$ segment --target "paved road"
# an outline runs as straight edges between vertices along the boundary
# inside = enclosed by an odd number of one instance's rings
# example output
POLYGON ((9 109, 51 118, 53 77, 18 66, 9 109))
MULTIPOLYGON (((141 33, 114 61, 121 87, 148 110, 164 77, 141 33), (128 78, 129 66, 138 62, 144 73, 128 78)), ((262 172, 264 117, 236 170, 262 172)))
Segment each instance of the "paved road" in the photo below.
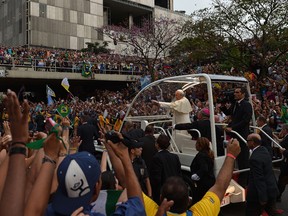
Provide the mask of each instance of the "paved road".
MULTIPOLYGON (((245 203, 236 203, 234 204, 230 204, 227 206, 221 208, 221 216, 245 216, 245 207, 246 209, 245 203)), ((277 203, 276 205, 277 209, 281 209, 284 210, 283 214, 280 215, 283 216, 288 216, 288 186, 287 186, 285 191, 282 196, 282 200, 281 203, 277 203)), ((278 169, 275 170, 275 174, 277 177, 278 180, 279 171, 278 169)))

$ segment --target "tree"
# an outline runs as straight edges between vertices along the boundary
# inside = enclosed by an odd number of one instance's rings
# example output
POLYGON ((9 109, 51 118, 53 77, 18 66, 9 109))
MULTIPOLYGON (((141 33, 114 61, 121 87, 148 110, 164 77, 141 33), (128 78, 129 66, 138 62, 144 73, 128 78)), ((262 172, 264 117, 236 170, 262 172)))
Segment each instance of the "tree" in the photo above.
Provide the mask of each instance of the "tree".
POLYGON ((140 26, 132 25, 129 29, 128 24, 123 24, 118 26, 112 25, 103 26, 102 28, 97 29, 97 31, 101 32, 109 37, 113 42, 115 46, 124 45, 125 47, 124 51, 125 51, 124 55, 129 56, 131 59, 133 56, 134 62, 142 63, 146 65, 151 76, 153 81, 155 78, 155 66, 163 59, 168 55, 170 48, 176 45, 185 35, 184 22, 180 20, 176 20, 167 18, 160 18, 158 19, 143 19, 140 26))
POLYGON ((191 21, 186 23, 187 29, 189 29, 189 37, 185 38, 176 46, 172 48, 170 54, 173 59, 177 61, 176 65, 200 65, 215 61, 219 61, 223 58, 223 54, 219 55, 223 50, 225 44, 226 47, 228 43, 224 43, 224 38, 219 34, 217 32, 213 23, 210 21, 208 8, 203 10, 199 11, 199 15, 202 15, 201 19, 195 20, 192 23, 191 21))
POLYGON ((209 55, 214 52, 212 56, 217 57, 217 60, 229 62, 235 66, 242 66, 246 69, 251 69, 253 70, 260 69, 261 75, 265 75, 268 68, 272 66, 288 52, 288 37, 287 33, 288 25, 287 19, 288 15, 288 0, 236 0, 230 1, 218 0, 214 0, 214 7, 193 13, 193 19, 194 21, 190 27, 192 33, 190 37, 201 42, 199 46, 202 46, 198 49, 206 50, 209 55), (205 26, 205 28, 200 28, 200 26, 205 26))
POLYGON ((86 52, 91 52, 97 54, 109 53, 111 51, 107 48, 108 46, 108 42, 104 41, 102 45, 101 46, 99 42, 92 43, 88 42, 86 43, 87 47, 87 48, 82 49, 81 51, 86 52))

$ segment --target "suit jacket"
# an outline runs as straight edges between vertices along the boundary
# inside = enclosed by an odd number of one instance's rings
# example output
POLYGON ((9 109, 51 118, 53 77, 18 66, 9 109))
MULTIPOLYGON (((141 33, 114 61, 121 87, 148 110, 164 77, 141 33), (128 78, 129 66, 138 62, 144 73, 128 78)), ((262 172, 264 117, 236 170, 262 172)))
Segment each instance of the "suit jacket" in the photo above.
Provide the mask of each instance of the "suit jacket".
POLYGON ((85 151, 89 152, 94 155, 95 155, 96 152, 94 144, 94 139, 98 139, 98 134, 95 127, 93 125, 86 123, 78 127, 77 134, 80 138, 82 141, 81 145, 79 147, 79 152, 81 151, 85 151))
MULTIPOLYGON (((272 141, 265 135, 263 134, 265 133, 260 132, 259 134, 261 137, 262 142, 262 146, 266 147, 272 158, 273 154, 272 145, 272 141)), ((265 125, 262 129, 264 132, 272 138, 273 138, 272 129, 267 125, 265 125)))
MULTIPOLYGON (((202 137, 206 137, 207 138, 211 141, 211 131, 210 120, 206 119, 208 120, 201 120, 195 121, 191 123, 188 123, 176 124, 175 127, 176 130, 183 130, 196 129, 200 132, 202 137)), ((198 138, 198 133, 191 131, 192 132, 188 132, 194 137, 192 138, 198 138)))
MULTIPOLYGON (((200 132, 202 137, 205 137, 211 141, 211 127, 209 118, 204 120, 201 120, 195 121, 191 123, 176 124, 175 127, 176 130, 183 130, 196 129, 200 132)), ((220 137, 221 140, 221 135, 223 134, 223 130, 219 127, 215 126, 217 141, 220 137)), ((191 134, 193 137, 197 139, 198 137, 198 133, 194 133, 192 130, 191 134)))
POLYGON ((233 128, 231 129, 237 132, 245 139, 246 139, 249 134, 249 124, 252 117, 252 106, 249 101, 248 101, 244 99, 240 102, 241 103, 235 102, 235 104, 229 108, 228 112, 224 113, 231 116, 232 121, 228 124, 228 128, 229 127, 233 128))
POLYGON ((283 153, 284 159, 281 163, 280 170, 282 175, 288 175, 288 135, 286 135, 280 143, 281 146, 286 149, 283 153))
MULTIPOLYGON (((209 118, 204 120, 201 120, 195 121, 191 123, 176 124, 175 127, 176 130, 183 130, 196 129, 200 132, 202 137, 205 137, 211 141, 211 127, 209 118)), ((216 137, 217 147, 217 155, 220 156, 224 155, 223 141, 222 134, 223 134, 223 130, 221 127, 215 126, 216 137)), ((198 133, 193 131, 189 132, 193 138, 198 138, 198 133)))
POLYGON ((250 171, 249 176, 248 188, 247 197, 247 201, 266 202, 270 200, 275 200, 278 194, 278 190, 276 178, 273 171, 272 165, 272 161, 269 152, 264 146, 260 146, 254 150, 249 160, 250 171))
POLYGON ((175 176, 182 176, 181 170, 181 166, 179 158, 176 154, 171 153, 167 150, 161 150, 155 154, 152 160, 150 172, 150 180, 152 189, 153 199, 155 201, 158 203, 160 202, 160 190, 162 186, 168 177, 175 176))
POLYGON ((193 160, 190 166, 191 174, 197 174, 200 178, 200 180, 195 182, 198 186, 193 188, 193 203, 200 201, 207 191, 213 186, 215 182, 214 169, 214 161, 209 157, 207 153, 199 151, 193 160))
POLYGON ((156 140, 154 136, 152 135, 147 135, 139 139, 139 141, 144 143, 142 147, 142 154, 141 156, 142 158, 145 162, 147 166, 148 172, 150 173, 151 162, 152 162, 153 157, 157 152, 156 145, 155 147, 156 140))

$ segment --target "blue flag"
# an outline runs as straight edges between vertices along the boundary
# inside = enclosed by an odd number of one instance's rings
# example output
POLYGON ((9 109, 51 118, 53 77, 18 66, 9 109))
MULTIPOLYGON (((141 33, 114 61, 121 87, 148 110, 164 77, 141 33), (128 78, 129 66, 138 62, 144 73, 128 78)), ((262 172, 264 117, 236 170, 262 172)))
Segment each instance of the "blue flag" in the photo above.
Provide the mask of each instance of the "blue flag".
POLYGON ((49 106, 50 106, 54 104, 54 102, 51 96, 52 95, 47 95, 47 101, 48 99, 47 104, 49 106))
POLYGON ((146 76, 140 78, 141 88, 142 89, 146 86, 151 83, 151 76, 150 75, 146 75, 146 76))

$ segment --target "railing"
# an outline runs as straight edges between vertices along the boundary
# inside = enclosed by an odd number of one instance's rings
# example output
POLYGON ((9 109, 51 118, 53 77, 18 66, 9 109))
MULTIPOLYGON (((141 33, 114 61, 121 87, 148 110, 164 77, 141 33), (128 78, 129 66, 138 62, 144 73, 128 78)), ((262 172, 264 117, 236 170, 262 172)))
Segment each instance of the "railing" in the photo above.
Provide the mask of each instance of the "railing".
MULTIPOLYGON (((265 132, 262 128, 254 126, 249 126, 254 129, 258 129, 260 131, 268 138, 269 138, 270 141, 273 142, 273 147, 281 149, 283 149, 283 147, 271 137, 265 132)), ((282 161, 284 158, 283 154, 281 154, 281 158, 273 160, 271 161, 274 163, 282 161)))
MULTIPOLYGON (((75 63, 71 61, 66 61, 56 62, 56 61, 48 63, 43 60, 45 59, 39 59, 17 58, 12 57, 10 58, 0 57, 0 67, 4 67, 9 70, 14 70, 18 68, 25 68, 31 70, 38 71, 55 72, 82 73, 82 69, 85 64, 85 61, 75 63)), ((137 68, 137 66, 133 66, 130 68, 119 65, 115 68, 114 67, 115 65, 111 67, 109 64, 104 64, 96 62, 90 62, 89 65, 92 73, 101 74, 108 74, 131 75, 141 75, 145 72, 137 68), (98 65, 102 65, 99 69, 98 65)))

